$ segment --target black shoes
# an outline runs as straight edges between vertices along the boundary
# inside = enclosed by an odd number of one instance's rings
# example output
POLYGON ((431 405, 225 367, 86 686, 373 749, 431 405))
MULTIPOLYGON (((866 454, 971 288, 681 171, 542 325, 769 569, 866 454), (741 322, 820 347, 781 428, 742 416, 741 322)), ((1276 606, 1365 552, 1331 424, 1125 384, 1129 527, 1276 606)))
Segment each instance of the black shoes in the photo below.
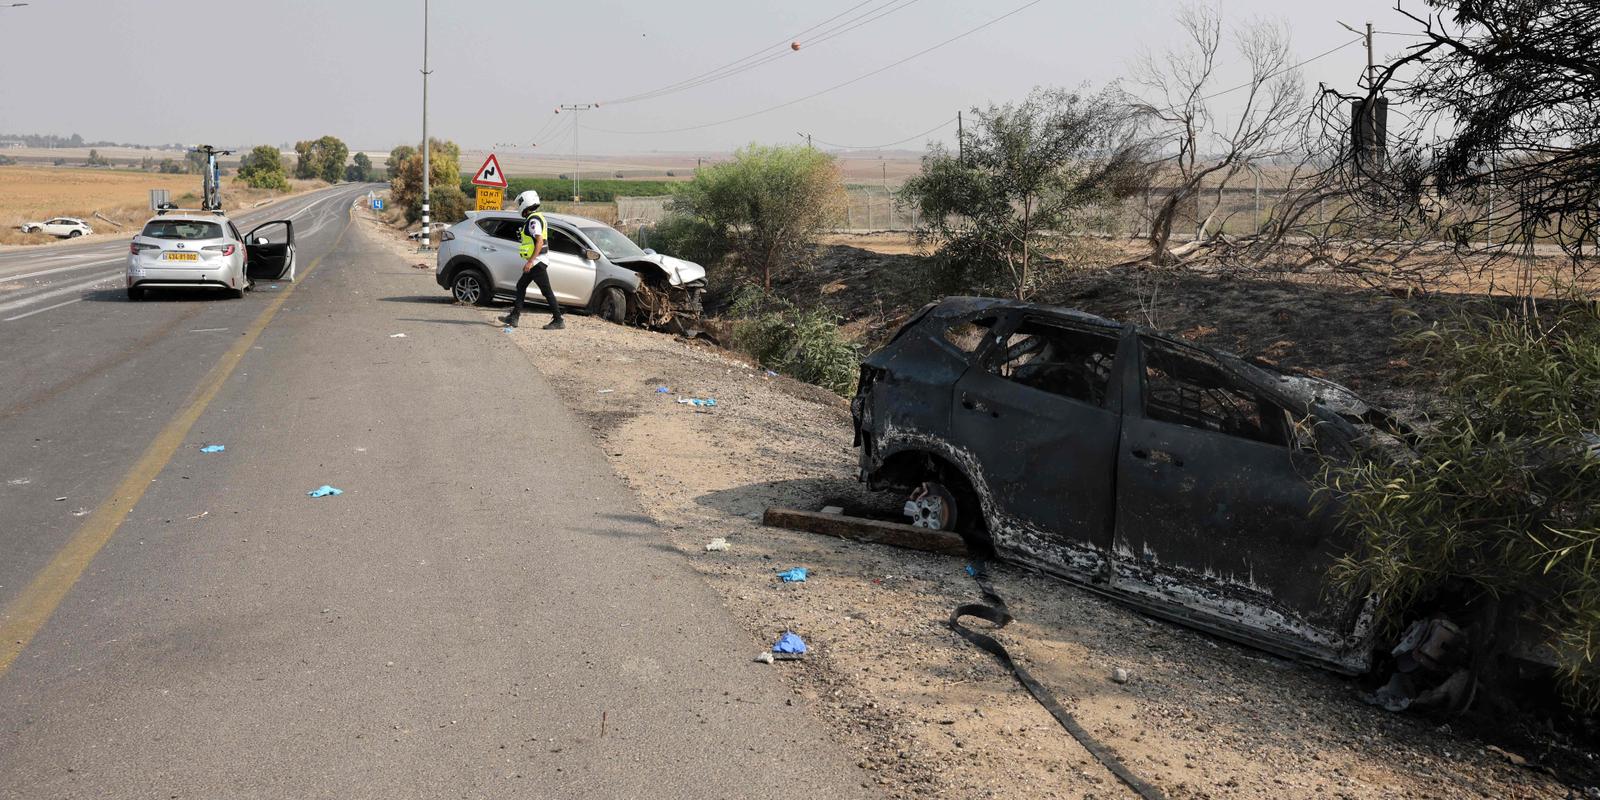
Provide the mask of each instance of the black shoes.
POLYGON ((543 326, 543 330, 561 330, 565 328, 565 326, 563 318, 558 316, 552 319, 550 322, 543 326))
POLYGON ((497 319, 508 327, 514 328, 518 326, 519 316, 515 314, 510 314, 497 319))

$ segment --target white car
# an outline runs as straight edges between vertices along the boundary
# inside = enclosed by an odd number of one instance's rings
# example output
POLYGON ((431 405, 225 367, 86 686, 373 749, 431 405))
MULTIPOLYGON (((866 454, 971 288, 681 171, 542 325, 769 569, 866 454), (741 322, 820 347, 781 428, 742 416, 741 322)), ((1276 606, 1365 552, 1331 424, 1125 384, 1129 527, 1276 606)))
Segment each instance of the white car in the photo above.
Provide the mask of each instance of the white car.
POLYGON ((130 300, 142 300, 147 290, 163 288, 223 288, 239 298, 257 280, 293 280, 295 275, 295 251, 292 221, 282 220, 263 223, 244 236, 226 216, 219 214, 192 213, 160 215, 151 219, 131 242, 126 271, 127 294, 130 300))
POLYGON ((23 233, 42 233, 60 238, 76 238, 94 233, 92 228, 82 220, 75 218, 60 217, 41 222, 31 222, 25 223, 19 227, 23 233))

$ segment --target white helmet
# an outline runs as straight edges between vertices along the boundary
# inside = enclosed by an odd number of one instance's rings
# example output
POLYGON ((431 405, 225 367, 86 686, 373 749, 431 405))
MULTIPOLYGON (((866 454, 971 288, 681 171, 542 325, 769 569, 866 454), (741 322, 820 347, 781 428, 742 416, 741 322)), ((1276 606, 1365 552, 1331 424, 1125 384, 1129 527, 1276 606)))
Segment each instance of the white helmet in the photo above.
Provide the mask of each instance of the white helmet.
POLYGON ((519 194, 516 199, 516 205, 518 213, 525 213, 528 209, 537 208, 540 204, 540 198, 537 192, 533 190, 528 190, 519 194))

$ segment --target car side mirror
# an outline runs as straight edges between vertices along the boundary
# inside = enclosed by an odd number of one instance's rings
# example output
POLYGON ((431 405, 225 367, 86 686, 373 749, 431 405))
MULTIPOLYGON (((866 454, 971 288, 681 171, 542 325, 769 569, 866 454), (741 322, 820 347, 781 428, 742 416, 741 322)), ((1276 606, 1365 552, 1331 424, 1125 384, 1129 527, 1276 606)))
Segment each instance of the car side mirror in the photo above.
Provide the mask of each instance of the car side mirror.
POLYGON ((646 255, 654 255, 658 252, 651 248, 645 248, 642 252, 646 255))
POLYGON ((258 245, 266 245, 270 243, 266 237, 257 237, 254 243, 258 245))
POLYGON ((585 249, 583 255, 585 259, 591 261, 598 261, 601 257, 601 253, 592 249, 585 249))

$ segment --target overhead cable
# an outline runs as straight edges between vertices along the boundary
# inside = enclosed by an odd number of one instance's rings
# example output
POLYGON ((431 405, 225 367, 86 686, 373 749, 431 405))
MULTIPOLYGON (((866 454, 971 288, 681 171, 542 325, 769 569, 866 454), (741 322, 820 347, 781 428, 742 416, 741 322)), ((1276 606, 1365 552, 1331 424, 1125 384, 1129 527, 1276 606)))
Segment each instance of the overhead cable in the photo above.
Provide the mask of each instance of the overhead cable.
POLYGON ((870 78, 979 32, 1044 1, 1032 0, 1015 9, 938 43, 884 66, 851 79, 801 97, 779 104, 719 121, 675 128, 652 130, 618 130, 590 127, 591 131, 625 135, 648 135, 684 132, 714 127, 758 116, 798 104, 870 78))

